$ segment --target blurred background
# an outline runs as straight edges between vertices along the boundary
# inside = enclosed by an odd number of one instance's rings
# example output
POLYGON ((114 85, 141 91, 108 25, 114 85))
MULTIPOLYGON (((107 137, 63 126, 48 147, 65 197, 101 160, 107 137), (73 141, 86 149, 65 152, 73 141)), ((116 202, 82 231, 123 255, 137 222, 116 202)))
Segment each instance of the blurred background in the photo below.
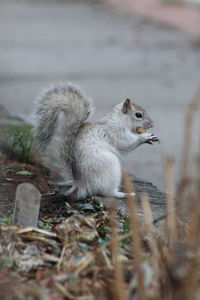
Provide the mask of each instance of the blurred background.
MULTIPOLYGON (((0 101, 9 111, 24 117, 30 122, 35 99, 42 89, 54 82, 63 82, 70 81, 75 82, 83 88, 87 94, 93 98, 96 110, 93 119, 99 118, 109 111, 113 105, 117 104, 127 97, 146 109, 156 125, 152 131, 161 139, 161 143, 152 146, 144 145, 123 158, 123 166, 137 176, 152 182, 163 190, 163 157, 167 154, 172 155, 175 160, 177 177, 183 138, 183 128, 185 112, 200 83, 200 0, 176 1, 175 5, 172 1, 146 0, 110 0, 106 1, 88 0, 1 0, 0 5, 0 101)), ((199 125, 198 120, 194 130, 193 150, 197 152, 199 145, 199 125)))

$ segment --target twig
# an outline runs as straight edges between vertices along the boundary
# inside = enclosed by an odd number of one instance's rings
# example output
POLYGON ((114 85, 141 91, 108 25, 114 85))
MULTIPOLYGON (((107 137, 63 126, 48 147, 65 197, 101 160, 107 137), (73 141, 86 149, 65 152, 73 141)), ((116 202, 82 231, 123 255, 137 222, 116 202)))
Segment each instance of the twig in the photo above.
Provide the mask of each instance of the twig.
POLYGON ((55 282, 55 286, 59 292, 60 292, 66 297, 68 298, 66 299, 73 300, 77 300, 77 297, 74 296, 66 290, 64 286, 57 282, 55 282))
POLYGON ((145 193, 144 192, 141 196, 142 210, 143 208, 144 219, 145 225, 146 225, 148 229, 148 232, 151 236, 153 232, 153 222, 152 213, 149 201, 149 198, 147 194, 145 193))
POLYGON ((167 217, 166 224, 167 234, 169 239, 169 243, 172 247, 177 238, 177 229, 176 218, 175 199, 174 201, 175 193, 174 181, 173 170, 173 160, 170 156, 166 156, 164 162, 165 169, 164 167, 165 173, 165 189, 167 196, 167 217))
POLYGON ((185 125, 183 135, 183 142, 182 149, 181 162, 180 167, 181 165, 180 172, 180 178, 177 191, 177 197, 178 201, 180 201, 182 197, 185 184, 187 180, 188 174, 188 168, 190 152, 192 144, 192 129, 195 118, 195 114, 197 111, 198 107, 200 103, 200 87, 198 87, 197 91, 188 107, 186 114, 185 121, 185 125))
POLYGON ((61 254, 59 260, 57 264, 57 272, 61 271, 60 270, 61 265, 64 257, 64 255, 66 248, 66 243, 62 248, 61 254))
POLYGON ((152 262, 154 266, 155 274, 156 272, 156 277, 158 278, 159 271, 159 267, 160 255, 159 255, 157 242, 154 235, 153 230, 153 222, 152 213, 151 209, 148 195, 145 193, 144 192, 141 196, 141 201, 143 210, 145 227, 146 227, 147 231, 147 235, 150 249, 151 250, 152 262))
POLYGON ((90 263, 94 261, 94 257, 93 254, 89 253, 85 255, 85 257, 84 261, 80 266, 80 267, 75 270, 74 275, 75 273, 78 277, 78 274, 80 274, 82 270, 86 268, 90 263))
POLYGON ((123 277, 121 261, 119 259, 119 250, 117 232, 117 220, 115 204, 115 199, 111 199, 111 200, 113 204, 111 217, 112 237, 111 241, 112 257, 114 269, 115 277, 115 291, 116 291, 115 295, 115 299, 119 300, 123 300, 126 299, 123 287, 123 277))
POLYGON ((191 222, 191 228, 190 233, 188 237, 189 243, 193 248, 193 249, 197 249, 198 247, 199 237, 200 219, 200 153, 199 156, 197 160, 196 167, 197 172, 196 177, 194 180, 196 181, 196 193, 193 206, 194 206, 194 210, 193 215, 191 222))
POLYGON ((147 299, 144 287, 143 277, 142 266, 141 268, 142 262, 142 249, 140 239, 140 228, 139 223, 137 217, 136 206, 134 197, 130 194, 134 191, 132 182, 130 180, 128 174, 124 174, 123 179, 124 187, 127 194, 127 200, 130 212, 131 221, 132 225, 132 241, 134 249, 135 263, 136 274, 137 278, 138 288, 138 295, 140 300, 143 300, 147 299))

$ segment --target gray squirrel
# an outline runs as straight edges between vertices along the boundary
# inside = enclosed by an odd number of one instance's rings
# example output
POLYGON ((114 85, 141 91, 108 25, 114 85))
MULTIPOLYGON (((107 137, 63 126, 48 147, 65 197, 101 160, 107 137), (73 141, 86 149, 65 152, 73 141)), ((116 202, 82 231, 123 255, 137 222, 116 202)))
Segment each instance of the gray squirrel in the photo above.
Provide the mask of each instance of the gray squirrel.
POLYGON ((120 155, 131 151, 140 145, 146 143, 151 144, 159 140, 156 136, 145 131, 153 126, 153 122, 144 109, 134 103, 128 98, 117 105, 105 116, 97 121, 86 122, 93 110, 92 101, 81 89, 73 84, 69 84, 53 86, 43 91, 36 102, 35 115, 34 144, 42 162, 50 171, 59 174, 60 181, 57 184, 66 188, 65 195, 75 194, 77 200, 96 195, 123 198, 127 195, 120 191, 121 175, 120 155), (138 133, 142 127, 144 133, 138 133))

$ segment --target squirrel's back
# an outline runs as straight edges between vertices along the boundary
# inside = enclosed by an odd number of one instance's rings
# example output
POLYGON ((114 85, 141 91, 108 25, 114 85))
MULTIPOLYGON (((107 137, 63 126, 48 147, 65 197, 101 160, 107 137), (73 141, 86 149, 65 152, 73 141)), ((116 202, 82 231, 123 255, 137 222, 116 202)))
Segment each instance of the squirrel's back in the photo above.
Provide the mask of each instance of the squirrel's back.
POLYGON ((86 96, 81 89, 73 84, 69 83, 66 85, 59 85, 53 86, 43 91, 36 101, 35 114, 35 124, 34 134, 35 140, 34 145, 36 150, 38 151, 42 161, 48 168, 59 173, 65 169, 64 177, 72 177, 71 166, 71 155, 73 143, 73 140, 79 128, 86 120, 92 111, 92 103, 90 98, 86 96))

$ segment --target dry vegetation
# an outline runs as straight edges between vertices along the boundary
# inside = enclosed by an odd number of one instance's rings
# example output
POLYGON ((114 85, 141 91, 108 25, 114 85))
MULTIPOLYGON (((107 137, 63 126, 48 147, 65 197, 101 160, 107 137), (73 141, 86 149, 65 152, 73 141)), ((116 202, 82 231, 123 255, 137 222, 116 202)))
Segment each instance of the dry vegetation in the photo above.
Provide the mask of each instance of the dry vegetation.
MULTIPOLYGON (((200 94, 199 92, 191 103, 187 113, 185 126, 184 141, 180 178, 177 190, 174 186, 173 171, 173 161, 169 156, 165 160, 165 177, 167 197, 167 214, 165 222, 155 227, 152 220, 148 196, 144 194, 142 198, 142 204, 145 220, 143 224, 138 222, 134 201, 130 195, 127 199, 130 211, 130 220, 122 220, 116 214, 114 204, 110 211, 106 211, 101 207, 98 212, 81 215, 75 214, 61 221, 56 223, 43 219, 42 223, 47 229, 39 229, 1 226, 0 233, 0 265, 1 269, 0 276, 0 299, 13 300, 38 299, 101 300, 120 300, 173 299, 178 300, 191 299, 200 299, 200 267, 199 263, 200 245, 199 236, 200 220, 200 155, 195 162, 193 172, 189 172, 191 164, 189 161, 192 142, 192 123, 199 104, 200 94), (184 214, 192 218, 183 218, 183 212, 187 203, 191 203, 184 214), (176 206, 174 198, 178 201, 176 206)), ((124 183, 125 190, 130 193, 134 188, 124 176, 124 183)))

